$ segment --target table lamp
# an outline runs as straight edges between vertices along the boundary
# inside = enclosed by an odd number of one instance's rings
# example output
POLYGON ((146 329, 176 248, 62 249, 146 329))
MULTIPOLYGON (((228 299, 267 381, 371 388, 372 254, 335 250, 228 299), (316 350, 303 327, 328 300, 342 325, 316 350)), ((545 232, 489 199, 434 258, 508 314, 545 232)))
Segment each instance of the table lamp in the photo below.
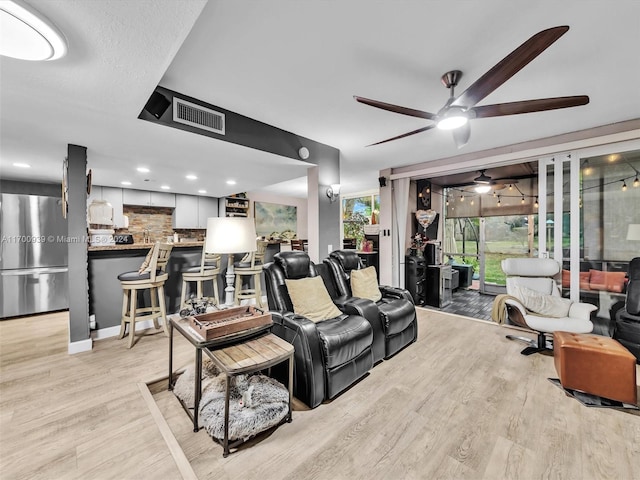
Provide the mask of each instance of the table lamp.
POLYGON ((226 307, 232 306, 234 302, 234 287, 233 254, 252 252, 257 250, 255 225, 252 218, 226 217, 213 217, 207 219, 207 224, 205 250, 206 253, 222 254, 228 254, 228 266, 226 274, 225 303, 226 307))

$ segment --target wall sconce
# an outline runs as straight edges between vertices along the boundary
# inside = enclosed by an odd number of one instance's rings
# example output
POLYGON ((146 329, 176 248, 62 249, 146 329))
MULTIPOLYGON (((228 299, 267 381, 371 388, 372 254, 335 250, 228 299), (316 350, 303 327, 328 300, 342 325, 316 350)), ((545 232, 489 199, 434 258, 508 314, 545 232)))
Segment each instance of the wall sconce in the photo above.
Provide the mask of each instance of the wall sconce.
POLYGON ((332 184, 327 188, 326 193, 327 197, 329 198, 331 203, 332 203, 338 199, 340 194, 341 185, 339 184, 332 184))

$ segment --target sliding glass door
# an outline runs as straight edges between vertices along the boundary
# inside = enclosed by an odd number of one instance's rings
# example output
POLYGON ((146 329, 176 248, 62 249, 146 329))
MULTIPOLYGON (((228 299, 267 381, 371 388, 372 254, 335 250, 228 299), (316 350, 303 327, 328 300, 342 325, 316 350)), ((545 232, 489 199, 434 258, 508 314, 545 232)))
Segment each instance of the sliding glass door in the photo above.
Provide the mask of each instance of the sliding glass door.
POLYGON ((474 278, 472 288, 477 289, 482 293, 494 294, 505 293, 506 278, 501 267, 503 258, 537 256, 538 215, 537 177, 533 174, 500 182, 492 182, 489 190, 480 192, 473 187, 449 188, 447 192, 446 215, 447 213, 444 241, 445 252, 457 263, 465 263, 473 266, 474 278))

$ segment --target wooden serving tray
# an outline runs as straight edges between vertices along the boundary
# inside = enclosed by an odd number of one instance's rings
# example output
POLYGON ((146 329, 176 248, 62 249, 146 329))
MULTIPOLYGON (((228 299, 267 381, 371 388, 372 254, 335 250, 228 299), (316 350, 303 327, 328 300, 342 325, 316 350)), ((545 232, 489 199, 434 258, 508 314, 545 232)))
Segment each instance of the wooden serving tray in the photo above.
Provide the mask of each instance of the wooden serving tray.
POLYGON ((238 332, 256 327, 268 325, 272 325, 272 318, 270 313, 266 313, 251 306, 241 306, 215 312, 188 317, 191 328, 207 341, 238 332))

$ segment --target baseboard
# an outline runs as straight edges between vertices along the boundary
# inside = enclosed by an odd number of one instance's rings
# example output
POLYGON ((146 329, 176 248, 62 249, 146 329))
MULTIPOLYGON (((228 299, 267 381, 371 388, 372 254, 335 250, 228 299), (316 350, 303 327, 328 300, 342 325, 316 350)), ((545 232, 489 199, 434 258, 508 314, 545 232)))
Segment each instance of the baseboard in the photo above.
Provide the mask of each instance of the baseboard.
MULTIPOLYGON (((99 329, 91 331, 91 339, 97 340, 114 337, 119 335, 120 331, 120 325, 99 329)), ((145 320, 136 322, 136 331, 154 328, 153 320, 145 320)), ((158 319, 159 324, 162 326, 163 322, 162 319, 158 319)))
POLYGON ((68 354, 74 354, 92 350, 93 340, 90 338, 85 340, 74 342, 69 342, 68 347, 68 354))
POLYGON ((117 326, 109 327, 101 329, 93 330, 91 333, 91 339, 98 340, 113 337, 119 335, 120 327, 119 325, 117 326))

